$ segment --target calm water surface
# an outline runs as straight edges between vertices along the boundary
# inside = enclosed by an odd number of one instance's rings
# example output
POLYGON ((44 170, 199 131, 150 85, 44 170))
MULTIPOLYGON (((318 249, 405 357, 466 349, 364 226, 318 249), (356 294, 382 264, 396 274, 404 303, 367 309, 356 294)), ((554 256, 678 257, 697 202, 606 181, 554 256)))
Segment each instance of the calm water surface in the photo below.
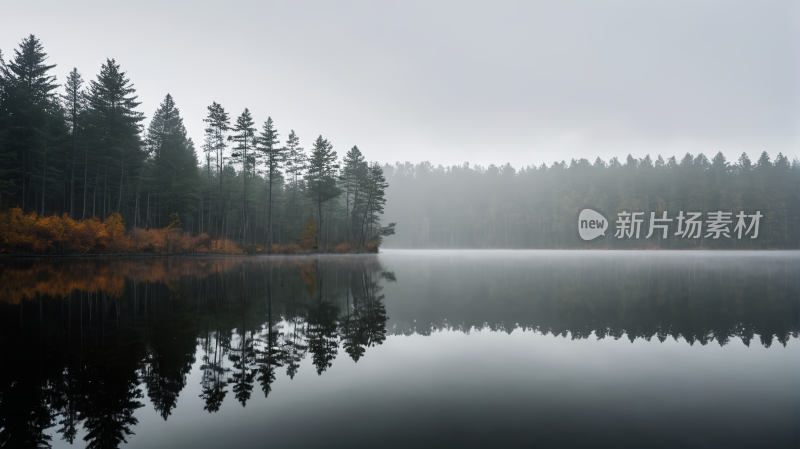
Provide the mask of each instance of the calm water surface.
POLYGON ((0 446, 183 447, 692 447, 800 448, 800 252, 387 251, 377 256, 51 260, 0 260, 0 343, 4 349, 0 371, 0 446))

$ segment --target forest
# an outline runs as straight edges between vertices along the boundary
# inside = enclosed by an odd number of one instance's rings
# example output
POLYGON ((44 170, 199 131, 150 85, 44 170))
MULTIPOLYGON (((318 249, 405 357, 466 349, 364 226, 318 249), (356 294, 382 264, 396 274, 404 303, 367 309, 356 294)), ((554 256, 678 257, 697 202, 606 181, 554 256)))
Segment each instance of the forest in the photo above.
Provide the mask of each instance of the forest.
POLYGON ((0 50, 0 253, 70 253, 115 252, 168 253, 267 253, 376 251, 381 243, 390 248, 572 249, 589 248, 632 249, 795 249, 800 247, 800 161, 762 151, 729 160, 720 152, 710 158, 703 154, 650 158, 575 159, 516 169, 511 164, 435 166, 429 162, 384 164, 368 161, 356 145, 340 157, 329 141, 318 135, 307 152, 294 130, 281 134, 271 116, 259 127, 248 108, 234 117, 216 100, 207 107, 204 140, 198 149, 188 136, 175 99, 167 93, 146 127, 134 85, 117 61, 108 58, 95 78, 88 81, 74 68, 62 85, 57 84, 42 43, 31 34, 6 59, 0 50), (576 215, 583 206, 603 210, 612 222, 619 212, 643 213, 645 235, 652 215, 674 219, 682 212, 713 213, 718 211, 762 215, 758 238, 707 239, 705 231, 698 237, 677 236, 674 220, 666 233, 639 239, 614 239, 614 225, 604 238, 585 243, 576 237, 576 215))
MULTIPOLYGON (((387 193, 386 220, 403 223, 396 235, 386 239, 385 247, 398 248, 605 248, 735 249, 800 248, 800 160, 791 161, 780 152, 773 160, 764 150, 755 161, 745 154, 731 162, 720 152, 710 159, 703 154, 653 159, 649 156, 639 159, 628 156, 624 162, 615 157, 608 161, 582 159, 517 169, 510 165, 472 166, 468 163, 446 167, 423 163, 399 163, 383 166, 386 179, 393 186, 387 193), (706 231, 698 238, 675 236, 677 222, 671 222, 666 240, 660 233, 646 240, 651 213, 675 219, 681 211, 702 213, 703 220, 710 211, 761 213, 759 236, 755 239, 724 238, 715 240, 705 238, 706 231), (605 238, 585 243, 577 237, 577 214, 582 207, 593 207, 605 212, 612 222, 619 212, 643 212, 642 236, 638 239, 615 239, 613 223, 605 238)), ((736 218, 728 228, 732 232, 736 218)))
MULTIPOLYGON (((106 59, 95 78, 87 81, 75 67, 61 85, 57 81, 41 40, 30 34, 9 54, 0 53, 0 213, 0 247, 9 252, 112 251, 101 241, 75 248, 51 244, 54 233, 71 242, 72 236, 40 225, 39 233, 29 232, 21 217, 37 222, 54 214, 62 217, 47 224, 66 223, 66 213, 72 221, 94 220, 103 223, 110 218, 123 225, 127 234, 145 233, 138 240, 160 240, 159 251, 171 251, 161 235, 148 235, 148 231, 168 228, 193 236, 206 235, 204 248, 226 246, 229 239, 246 252, 280 250, 281 245, 301 243, 303 231, 311 248, 326 251, 338 246, 340 251, 367 249, 375 251, 383 237, 393 234, 394 224, 383 226, 380 220, 385 204, 386 179, 379 164, 369 162, 355 145, 341 159, 329 141, 318 135, 307 151, 295 131, 281 134, 270 116, 260 126, 247 108, 236 117, 214 100, 207 108, 204 140, 198 149, 187 133, 177 102, 168 92, 145 128, 145 112, 141 110, 134 84, 116 59, 106 59), (12 227, 23 233, 10 235, 12 227)), ((132 243, 123 245, 125 250, 140 251, 149 247, 132 243)))

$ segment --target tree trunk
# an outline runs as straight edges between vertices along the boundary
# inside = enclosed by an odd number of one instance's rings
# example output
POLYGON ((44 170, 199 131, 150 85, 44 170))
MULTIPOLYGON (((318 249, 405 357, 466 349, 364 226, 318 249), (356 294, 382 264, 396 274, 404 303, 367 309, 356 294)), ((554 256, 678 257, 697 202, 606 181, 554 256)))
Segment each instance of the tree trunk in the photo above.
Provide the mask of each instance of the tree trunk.
MULTIPOLYGON (((76 157, 76 151, 75 136, 76 128, 73 120, 72 145, 72 158, 70 178, 70 217, 74 217, 74 184, 76 157)), ((73 117, 75 116, 73 109, 73 117)))
POLYGON ((359 240, 359 242, 357 246, 361 247, 361 246, 365 245, 366 231, 366 225, 369 209, 371 205, 372 196, 372 192, 370 191, 367 202, 362 223, 361 230, 361 234, 359 240))
POLYGON ((97 206, 96 208, 97 191, 99 183, 99 167, 100 159, 98 155, 96 169, 95 183, 93 191, 93 204, 92 217, 96 216, 96 212, 97 206))
POLYGON ((104 173, 104 180, 103 201, 103 209, 102 218, 105 219, 107 210, 106 208, 107 200, 107 181, 108 167, 108 163, 106 162, 104 173))
POLYGON ((86 199, 88 188, 88 138, 87 140, 85 154, 84 184, 83 201, 83 208, 82 219, 86 219, 87 205, 87 199, 86 199))
POLYGON ((46 141, 45 139, 44 150, 45 148, 44 155, 43 171, 42 188, 42 209, 41 215, 44 216, 44 208, 45 190, 46 184, 45 186, 46 174, 46 170, 47 150, 46 141))
POLYGON ((269 183, 269 202, 268 206, 269 208, 268 213, 267 236, 267 244, 268 252, 272 245, 272 209, 273 211, 272 202, 272 193, 273 175, 272 164, 270 164, 269 183))
MULTIPOLYGON (((219 181, 219 192, 218 207, 218 211, 217 224, 219 224, 220 219, 222 219, 221 209, 223 196, 222 191, 222 169, 224 162, 221 158, 221 151, 218 159, 219 163, 218 167, 219 181)), ((220 235, 217 231, 218 226, 215 226, 215 234, 220 235)))
POLYGON ((295 229, 299 228, 297 221, 297 181, 297 169, 295 166, 294 179, 294 188, 292 194, 293 199, 292 200, 293 207, 292 214, 292 227, 295 229))
POLYGON ((357 185, 358 184, 354 185, 353 200, 353 209, 350 216, 347 217, 348 221, 348 225, 350 228, 350 232, 353 244, 356 244, 355 239, 355 230, 353 225, 357 215, 356 207, 357 207, 360 190, 357 185))
POLYGON ((134 220, 134 228, 138 228, 139 227, 140 217, 140 210, 139 205, 140 201, 140 182, 141 181, 137 182, 137 186, 135 203, 134 220))
POLYGON ((22 167, 22 209, 24 213, 26 206, 26 195, 27 191, 25 181, 25 177, 27 166, 27 151, 22 158, 23 162, 22 167))
POLYGON ((346 211, 345 218, 346 216, 345 229, 345 241, 349 242, 350 241, 349 234, 349 224, 348 226, 349 218, 348 220, 349 214, 349 209, 350 187, 350 183, 348 179, 347 182, 347 189, 345 193, 346 201, 346 211))
MULTIPOLYGON (((212 197, 211 187, 210 168, 210 159, 209 157, 208 166, 208 177, 207 177, 209 189, 209 205, 208 224, 207 228, 209 235, 211 232, 211 219, 212 197)), ((202 212, 202 207, 199 214, 199 218, 201 223, 201 229, 204 218, 202 212)), ((201 198, 203 194, 201 191, 201 198)))
POLYGON ((121 205, 123 186, 124 174, 124 170, 125 152, 123 151, 122 159, 121 164, 121 174, 119 192, 119 196, 117 209, 117 213, 121 213, 121 205))
POLYGON ((322 232, 322 220, 321 201, 321 197, 322 183, 321 178, 318 184, 318 213, 319 221, 317 229, 317 242, 318 248, 321 247, 322 241, 321 242, 322 232))
POLYGON ((243 176, 243 211, 242 234, 242 239, 246 245, 247 241, 246 227, 247 219, 247 194, 246 189, 247 167, 247 145, 245 140, 244 147, 244 153, 242 174, 243 176))

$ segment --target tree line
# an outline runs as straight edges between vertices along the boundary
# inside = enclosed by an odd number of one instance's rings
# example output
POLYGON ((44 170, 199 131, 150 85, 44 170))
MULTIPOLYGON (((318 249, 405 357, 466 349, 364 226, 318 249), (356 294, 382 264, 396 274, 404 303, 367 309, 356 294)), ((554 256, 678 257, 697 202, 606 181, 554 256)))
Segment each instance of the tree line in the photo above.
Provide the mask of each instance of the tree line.
MULTIPOLYGON (((518 169, 510 165, 472 166, 468 163, 446 167, 425 162, 414 164, 408 162, 383 166, 386 177, 392 188, 387 194, 386 219, 403 223, 397 234, 386 241, 387 247, 402 248, 582 248, 586 247, 635 248, 655 247, 681 249, 718 248, 800 248, 800 161, 778 154, 773 161, 765 150, 754 162, 744 153, 733 164, 720 152, 710 160, 703 154, 653 159, 649 156, 639 159, 628 156, 623 162, 614 157, 610 161, 581 159, 518 169), (701 212, 704 221, 710 211, 761 213, 759 238, 707 240, 705 223, 700 238, 676 237, 678 213, 701 212), (604 211, 612 222, 606 237, 586 244, 576 236, 577 216, 580 209, 588 206, 604 211), (615 239, 614 218, 622 211, 644 213, 641 239, 615 239), (672 220, 666 240, 661 233, 649 239, 644 238, 649 228, 651 211, 660 219, 665 211, 672 220)), ((736 224, 735 219, 728 228, 731 232, 736 224)))
POLYGON ((134 85, 116 59, 107 59, 96 78, 87 82, 75 67, 62 85, 58 84, 41 41, 31 34, 6 59, 0 50, 0 211, 18 205, 24 213, 35 212, 40 215, 68 213, 73 219, 105 219, 115 213, 121 215, 130 230, 181 226, 184 231, 234 239, 244 245, 272 248, 273 244, 295 242, 309 223, 315 230, 315 244, 324 249, 343 242, 356 247, 377 246, 382 238, 393 233, 394 225, 383 226, 380 220, 386 201, 387 184, 381 165, 368 162, 356 145, 341 159, 330 142, 319 135, 308 152, 301 146, 300 137, 291 130, 283 141, 271 116, 259 128, 248 108, 234 119, 217 101, 208 106, 204 139, 199 152, 188 135, 175 99, 167 93, 146 127, 134 85))

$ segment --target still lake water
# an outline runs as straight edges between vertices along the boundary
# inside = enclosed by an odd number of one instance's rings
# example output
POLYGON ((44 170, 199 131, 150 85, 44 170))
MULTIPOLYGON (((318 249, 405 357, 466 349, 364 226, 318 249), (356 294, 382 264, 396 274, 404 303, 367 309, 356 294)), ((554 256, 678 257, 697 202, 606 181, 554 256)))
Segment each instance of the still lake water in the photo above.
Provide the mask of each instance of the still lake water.
POLYGON ((745 447, 800 448, 800 252, 388 251, 376 256, 50 260, 0 260, 0 342, 4 348, 0 373, 0 447, 22 447, 43 443, 58 447, 188 447, 745 447))

